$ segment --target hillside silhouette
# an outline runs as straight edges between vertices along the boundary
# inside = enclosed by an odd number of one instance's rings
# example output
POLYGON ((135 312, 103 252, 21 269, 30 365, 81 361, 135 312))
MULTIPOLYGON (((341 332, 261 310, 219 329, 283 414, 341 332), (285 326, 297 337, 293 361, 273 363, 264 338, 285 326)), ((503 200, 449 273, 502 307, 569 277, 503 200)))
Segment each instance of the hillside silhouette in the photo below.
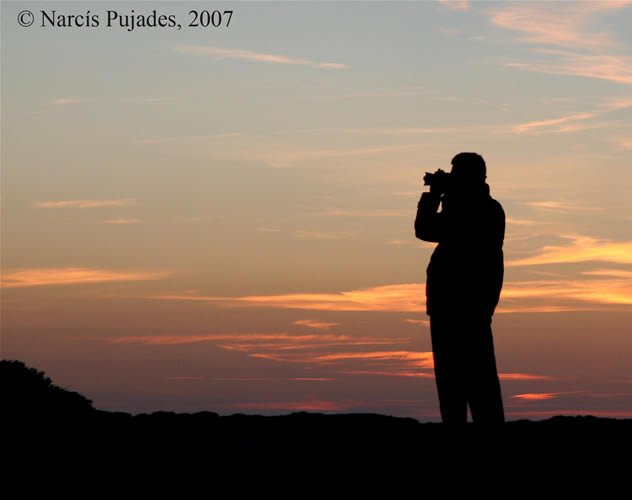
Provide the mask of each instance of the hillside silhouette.
POLYGON ((79 394, 56 386, 45 374, 18 361, 0 361, 0 393, 2 409, 2 468, 4 480, 21 484, 31 478, 59 480, 69 476, 94 481, 146 483, 160 480, 208 482, 210 487, 236 473, 249 476, 269 472, 284 475, 290 470, 323 484, 334 480, 355 478, 350 471, 360 469, 379 473, 375 480, 394 474, 413 488, 420 479, 451 470, 467 470, 471 474, 480 467, 496 474, 503 471, 507 478, 526 480, 528 475, 537 473, 542 480, 566 480, 561 468, 569 467, 574 475, 585 473, 587 481, 607 477, 609 487, 629 474, 629 453, 632 443, 632 419, 610 419, 587 416, 556 417, 543 421, 513 421, 496 430, 473 425, 458 427, 375 414, 325 414, 300 412, 281 416, 236 415, 222 416, 209 411, 190 414, 167 412, 134 415, 95 409, 90 400, 79 394))

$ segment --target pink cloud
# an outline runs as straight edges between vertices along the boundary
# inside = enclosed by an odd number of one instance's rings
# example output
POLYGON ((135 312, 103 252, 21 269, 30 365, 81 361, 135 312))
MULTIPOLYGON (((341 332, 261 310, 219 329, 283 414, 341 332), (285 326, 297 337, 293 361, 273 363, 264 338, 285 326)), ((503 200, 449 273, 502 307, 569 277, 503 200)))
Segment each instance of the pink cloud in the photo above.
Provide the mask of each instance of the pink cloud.
POLYGON ((593 26, 596 19, 603 15, 615 13, 628 7, 632 2, 628 0, 619 1, 579 2, 562 2, 555 4, 555 9, 543 2, 519 3, 506 3, 489 11, 491 22, 501 28, 517 32, 521 41, 536 46, 533 54, 540 58, 533 61, 508 63, 510 67, 552 74, 568 75, 601 79, 624 84, 632 84, 632 58, 622 53, 623 46, 615 41, 612 36, 593 26))
POLYGON ((243 49, 234 49, 195 45, 181 45, 176 48, 180 53, 198 56, 209 56, 219 60, 230 59, 244 60, 252 62, 291 65, 303 65, 323 69, 345 69, 346 65, 341 63, 325 62, 324 63, 311 61, 306 59, 266 53, 262 53, 243 49))

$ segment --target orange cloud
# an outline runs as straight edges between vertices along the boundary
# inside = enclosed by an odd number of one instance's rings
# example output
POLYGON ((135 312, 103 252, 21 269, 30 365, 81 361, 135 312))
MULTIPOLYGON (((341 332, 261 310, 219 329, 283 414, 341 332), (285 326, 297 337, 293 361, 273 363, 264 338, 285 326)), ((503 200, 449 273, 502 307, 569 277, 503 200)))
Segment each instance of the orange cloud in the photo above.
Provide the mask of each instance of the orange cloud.
POLYGON ((429 328, 430 324, 430 321, 426 319, 414 319, 408 318, 403 320, 403 321, 408 323, 415 324, 423 326, 427 328, 429 328))
POLYGON ((325 322, 307 319, 304 320, 298 320, 293 322, 293 324, 304 326, 311 328, 327 330, 340 324, 336 322, 325 322))
POLYGON ((544 375, 539 375, 523 373, 500 373, 498 377, 502 380, 525 380, 529 381, 542 380, 553 380, 553 377, 548 376, 544 375))
POLYGON ((628 279, 632 280, 632 271, 628 270, 616 269, 597 269, 589 271, 584 271, 580 274, 586 275, 597 276, 604 276, 616 278, 628 279))
POLYGON ((218 60, 231 59, 245 60, 253 62, 292 65, 305 65, 317 68, 326 69, 342 69, 346 68, 346 64, 328 62, 320 63, 300 58, 296 58, 279 55, 263 53, 240 49, 233 49, 194 45, 181 45, 177 47, 177 51, 184 54, 199 56, 210 56, 218 60))
POLYGON ((0 281, 0 288, 14 288, 55 285, 66 285, 126 281, 157 280, 165 277, 169 273, 161 272, 129 272, 87 268, 35 268, 15 270, 4 273, 0 281))
POLYGON ((562 237, 570 241, 570 244, 562 246, 546 246, 536 255, 525 258, 508 261, 506 266, 526 266, 547 264, 572 263, 596 261, 626 264, 632 264, 632 241, 614 241, 599 239, 581 235, 568 235, 562 237))
POLYGON ((35 203, 35 206, 39 208, 91 208, 112 207, 127 206, 135 204, 136 200, 133 198, 129 198, 125 199, 93 200, 88 199, 74 200, 48 201, 35 203))
POLYGON ((432 352, 396 351, 379 351, 375 352, 350 352, 321 355, 310 358, 314 362, 333 362, 357 359, 362 360, 401 360, 410 362, 410 365, 420 368, 433 368, 433 357, 432 352))
POLYGON ((384 370, 345 370, 339 373, 353 375, 377 376, 398 377, 425 378, 434 378, 434 372, 426 372, 415 370, 408 370, 404 371, 395 369, 390 371, 384 370))
MULTIPOLYGON (((376 375, 410 377, 432 377, 427 371, 433 368, 433 357, 431 352, 422 352, 398 349, 388 350, 364 350, 373 349, 377 346, 394 346, 408 343, 410 339, 377 338, 329 334, 249 333, 218 333, 214 334, 140 336, 110 337, 108 342, 123 344, 178 345, 212 341, 219 348, 245 353, 249 357, 284 363, 309 365, 335 367, 336 373, 356 375, 376 375)), ((295 380, 332 380, 331 373, 327 373, 325 377, 299 377, 295 380)))
POLYGON ((522 219, 518 219, 509 217, 506 217, 506 222, 508 226, 516 225, 529 226, 537 225, 539 223, 533 220, 522 219))
POLYGON ((187 335, 156 335, 111 337, 107 340, 113 343, 130 344, 177 345, 205 342, 228 341, 237 346, 252 345, 263 342, 274 342, 279 341, 293 343, 311 343, 315 344, 332 343, 339 345, 395 344, 406 342, 406 339, 359 337, 337 334, 293 334, 282 332, 280 333, 218 333, 187 335))
POLYGON ((506 309, 498 312, 520 312, 521 306, 528 308, 523 312, 530 312, 528 307, 535 307, 538 312, 551 312, 587 309, 579 303, 606 304, 616 304, 627 305, 632 304, 632 282, 628 279, 595 279, 591 280, 538 280, 509 283, 502 291, 501 302, 506 309), (547 304, 529 304, 528 299, 546 300, 547 304))
POLYGON ((299 381, 332 381, 336 380, 335 378, 327 377, 293 377, 288 379, 288 380, 299 381))
POLYGON ((418 312, 424 308, 425 298, 424 284, 399 284, 379 286, 336 293, 307 293, 233 297, 210 296, 175 295, 158 295, 151 298, 163 300, 195 300, 234 306, 268 307, 313 310, 348 311, 381 311, 418 312))
POLYGON ((524 401, 539 401, 552 399, 556 397, 560 393, 525 393, 521 394, 513 395, 512 398, 518 399, 524 401))
MULTIPOLYGON (((158 295, 150 298, 162 300, 198 301, 233 307, 253 307, 333 311, 362 311, 419 313, 425 310, 425 289, 422 283, 377 286, 334 293, 309 293, 230 297, 187 295, 158 295)), ((589 304, 632 304, 632 282, 624 276, 615 276, 611 272, 603 279, 577 279, 509 281, 504 284, 498 313, 531 312, 556 312, 578 310, 586 310, 589 304)), ((551 263, 574 262, 603 259, 609 255, 605 249, 591 253, 590 248, 577 246, 578 255, 566 254, 567 248, 553 250, 549 247, 537 256, 508 262, 508 266, 519 266, 551 263)), ((612 260, 617 255, 613 251, 612 260)))
POLYGON ((530 202, 526 204, 532 207, 552 210, 564 212, 585 211, 600 211, 604 210, 603 208, 586 205, 572 202, 555 200, 548 201, 542 201, 530 202))

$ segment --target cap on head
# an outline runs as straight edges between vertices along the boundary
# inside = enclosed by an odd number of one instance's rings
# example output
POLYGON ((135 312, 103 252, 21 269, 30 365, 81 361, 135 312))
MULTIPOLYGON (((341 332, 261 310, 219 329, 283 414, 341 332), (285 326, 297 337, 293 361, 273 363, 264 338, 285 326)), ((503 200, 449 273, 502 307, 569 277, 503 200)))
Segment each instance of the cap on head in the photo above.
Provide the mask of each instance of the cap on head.
POLYGON ((485 161, 481 155, 471 152, 463 152, 456 155, 451 161, 452 167, 451 173, 454 175, 455 179, 470 184, 475 183, 484 183, 486 178, 486 166, 485 161))

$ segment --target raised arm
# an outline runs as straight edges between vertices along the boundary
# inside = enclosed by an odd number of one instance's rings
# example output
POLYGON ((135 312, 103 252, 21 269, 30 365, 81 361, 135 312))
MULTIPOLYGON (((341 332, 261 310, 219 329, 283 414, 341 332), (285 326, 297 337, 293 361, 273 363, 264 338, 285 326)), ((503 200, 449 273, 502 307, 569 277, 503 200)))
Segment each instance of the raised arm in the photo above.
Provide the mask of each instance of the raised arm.
POLYGON ((431 242, 439 242, 443 235, 443 216, 438 211, 441 200, 440 195, 428 192, 424 192, 419 201, 414 225, 416 238, 431 242))

